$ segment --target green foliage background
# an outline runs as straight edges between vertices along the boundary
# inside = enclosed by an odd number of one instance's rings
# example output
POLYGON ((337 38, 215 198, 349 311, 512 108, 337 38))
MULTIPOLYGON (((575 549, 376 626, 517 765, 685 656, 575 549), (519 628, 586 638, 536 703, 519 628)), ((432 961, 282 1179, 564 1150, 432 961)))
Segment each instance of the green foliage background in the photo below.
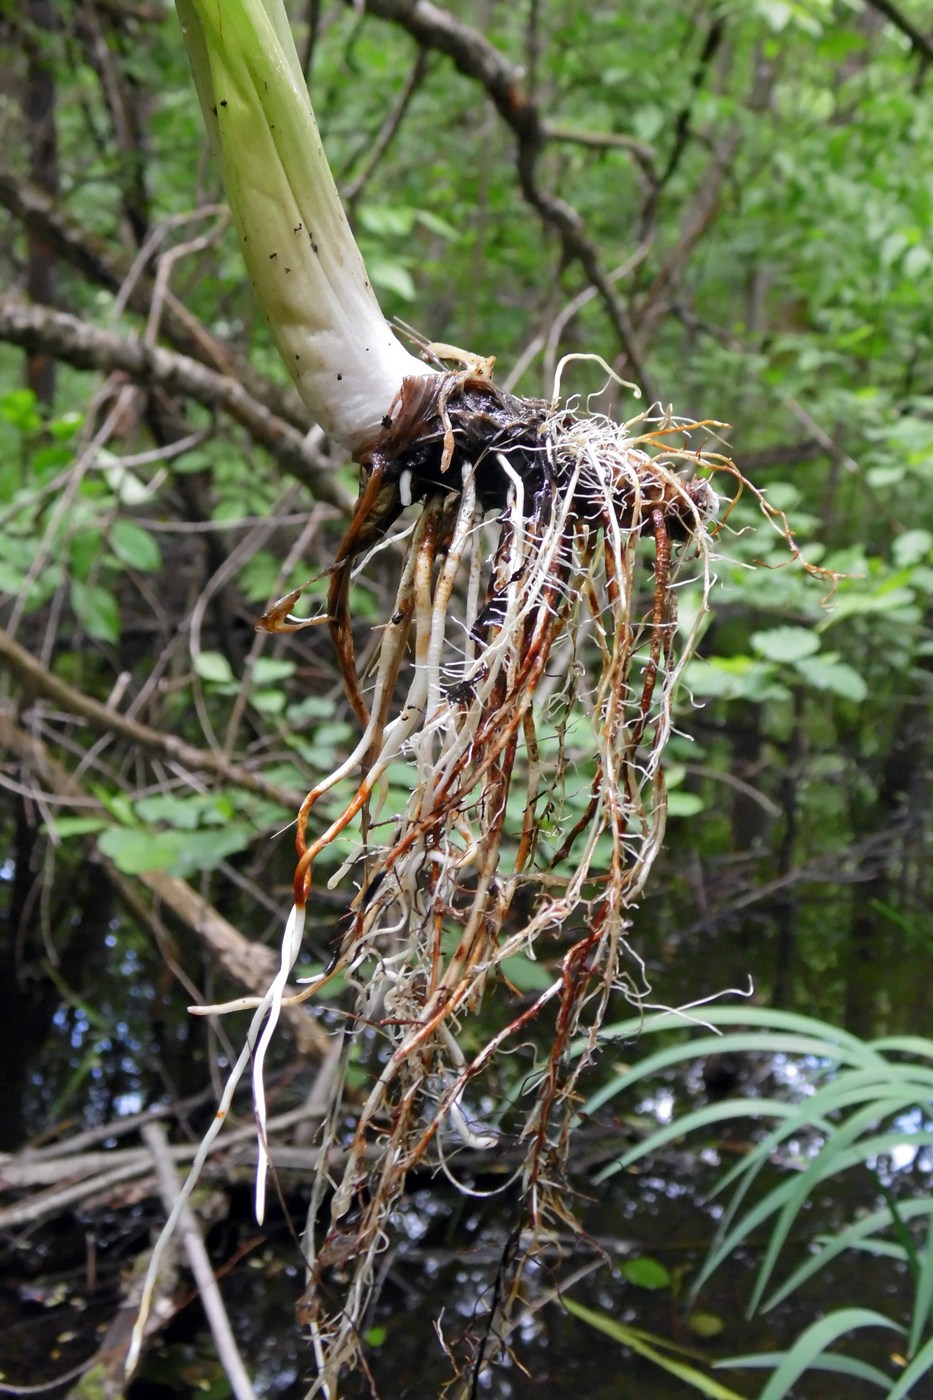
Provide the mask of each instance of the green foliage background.
MULTIPOLYGON (((753 978, 762 998, 820 1015, 859 1035, 921 1030, 930 1014, 933 367, 933 121, 928 50, 872 5, 843 0, 680 0, 670 3, 485 2, 447 6, 509 60, 543 123, 535 179, 574 212, 631 323, 644 375, 676 413, 720 420, 737 463, 789 517, 806 559, 846 575, 828 600, 741 500, 721 535, 720 587, 672 748, 672 819, 664 855, 634 933, 660 995, 671 1004, 753 978)), ((251 625, 270 599, 326 568, 342 529, 339 500, 356 489, 354 470, 313 438, 302 469, 283 435, 272 452, 221 407, 66 347, 52 322, 25 347, 6 313, 29 293, 87 326, 133 342, 146 324, 128 279, 159 309, 151 277, 162 266, 192 342, 163 314, 151 340, 231 374, 248 359, 255 399, 294 433, 312 429, 289 394, 221 214, 192 212, 219 198, 173 13, 158 4, 0 4, 0 60, 11 77, 0 106, 0 624, 36 662, 32 676, 6 649, 0 685, 0 1016, 18 1050, 0 1095, 2 1147, 12 1150, 66 1118, 87 1125, 161 1098, 198 1094, 219 1051, 204 1023, 190 1024, 172 971, 180 966, 200 995, 231 989, 191 929, 161 908, 139 876, 156 870, 185 881, 254 942, 275 942, 289 894, 291 796, 345 752, 352 733, 326 635, 255 639, 251 625), (71 711, 47 677, 218 759, 211 772, 71 711), (23 191, 45 190, 47 215, 24 214, 23 191), (66 801, 43 765, 50 759, 73 784, 66 801), (258 793, 238 781, 243 770, 278 788, 258 793)), ((523 197, 514 136, 478 82, 380 13, 410 6, 311 6, 318 30, 310 63, 317 116, 385 310, 427 336, 498 356, 497 378, 543 396, 560 353, 594 351, 629 377, 633 369, 587 272, 523 197), (410 81, 406 113, 373 169, 373 144, 410 81), (554 320, 579 297, 557 337, 554 320)), ((390 566, 380 561, 355 587, 361 646, 386 607, 390 566)), ((342 909, 323 872, 312 958, 321 956, 342 909)), ((581 396, 602 388, 601 374, 581 365, 564 382, 581 396)), ((924 33, 929 7, 905 0, 897 14, 924 33)), ((613 389, 598 404, 627 417, 639 406, 613 389)), ((294 15, 308 53, 307 14, 294 15)))

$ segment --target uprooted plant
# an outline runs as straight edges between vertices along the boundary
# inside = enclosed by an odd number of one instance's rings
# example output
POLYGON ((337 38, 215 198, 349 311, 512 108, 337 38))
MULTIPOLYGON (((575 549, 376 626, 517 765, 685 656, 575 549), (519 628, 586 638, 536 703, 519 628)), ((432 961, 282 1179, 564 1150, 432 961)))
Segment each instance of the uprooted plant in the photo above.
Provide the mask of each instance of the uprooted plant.
MULTIPOLYGON (((361 1327, 405 1175, 426 1159, 442 1164, 453 1145, 495 1142, 495 1070, 535 1019, 547 1018, 549 1049, 527 1080, 511 1130, 526 1147, 521 1173, 527 1227, 499 1297, 500 1322, 519 1293, 523 1266, 553 1219, 568 1217, 562 1191, 577 1080, 587 1056, 570 1055, 571 1039, 594 1038, 615 989, 638 1007, 646 994, 641 964, 627 942, 629 918, 664 836, 666 801, 662 764, 679 678, 696 640, 712 581, 711 558, 720 504, 709 475, 743 481, 727 458, 702 451, 720 425, 685 423, 657 410, 622 426, 559 402, 515 399, 492 382, 493 361, 437 345, 434 370, 404 350, 381 318, 324 159, 280 0, 178 0, 203 107, 214 132, 247 264, 287 365, 315 415, 360 461, 366 484, 332 570, 327 613, 347 693, 363 731, 353 752, 309 792, 298 815, 294 903, 284 934, 280 972, 264 998, 200 1011, 254 1008, 249 1032, 189 1188, 251 1059, 259 1129, 257 1213, 263 1215, 267 1172, 263 1063, 282 1005, 312 998, 341 973, 353 995, 322 1135, 305 1243, 309 1273, 304 1308, 319 1371, 313 1393, 336 1397, 342 1370, 359 1362, 361 1327), (339 849, 350 909, 328 967, 296 994, 286 988, 315 899, 314 864, 328 848, 339 849), (357 672, 349 607, 351 573, 370 552, 388 544, 400 559, 397 592, 369 676, 357 672), (530 1003, 518 1001, 502 966, 509 957, 548 954, 561 932, 565 949, 552 982, 530 1003), (382 1044, 377 1069, 349 1134, 344 1130, 344 1079, 355 1041, 364 1035, 382 1044), (383 806, 389 765, 408 764, 410 794, 403 810, 383 806), (677 588, 693 580, 700 600, 683 635, 677 626, 677 588), (482 1003, 487 1042, 466 1051, 463 1029, 482 1003), (340 814, 320 820, 324 795, 340 814)), ((300 589, 271 607, 259 625, 276 632, 303 625, 289 614, 300 589)), ((758 497, 769 519, 789 538, 786 522, 758 497)))

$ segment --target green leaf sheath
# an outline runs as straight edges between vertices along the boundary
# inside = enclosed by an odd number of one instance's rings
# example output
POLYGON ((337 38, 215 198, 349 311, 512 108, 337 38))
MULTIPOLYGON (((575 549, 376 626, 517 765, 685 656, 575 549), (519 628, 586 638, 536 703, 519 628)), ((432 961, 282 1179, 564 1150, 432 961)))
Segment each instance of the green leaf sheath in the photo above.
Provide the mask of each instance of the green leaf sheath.
POLYGON ((178 5, 199 97, 221 161, 227 193, 248 273, 286 366, 304 400, 323 428, 356 453, 374 441, 405 376, 431 373, 401 346, 382 316, 329 169, 282 4, 255 0, 179 0, 178 5))

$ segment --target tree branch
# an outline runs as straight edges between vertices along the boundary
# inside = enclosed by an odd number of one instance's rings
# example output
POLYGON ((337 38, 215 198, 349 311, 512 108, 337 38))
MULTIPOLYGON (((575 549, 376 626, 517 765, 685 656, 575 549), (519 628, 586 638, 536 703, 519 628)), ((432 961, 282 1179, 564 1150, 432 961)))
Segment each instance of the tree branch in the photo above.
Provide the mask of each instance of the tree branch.
POLYGON ((239 788, 293 810, 303 802, 303 795, 271 782, 231 761, 222 754, 190 745, 173 734, 164 734, 101 703, 72 686, 49 670, 4 630, 0 628, 0 659, 31 695, 40 694, 83 719, 100 733, 117 733, 145 752, 156 753, 194 773, 207 773, 239 788))
MULTIPOLYGON (((55 1157, 48 1159, 44 1148, 27 1149, 13 1156, 0 1153, 0 1189, 18 1191, 31 1187, 48 1187, 0 1209, 0 1230, 10 1230, 50 1218, 89 1198, 100 1198, 113 1186, 129 1180, 150 1178, 152 1159, 145 1147, 109 1148, 103 1152, 69 1152, 71 1139, 56 1145, 55 1157)), ((226 1154, 229 1167, 240 1164, 244 1148, 250 1152, 255 1142, 255 1126, 251 1121, 248 1125, 226 1130, 217 1147, 226 1154)), ((276 1170, 296 1170, 306 1173, 316 1162, 320 1150, 307 1146, 278 1145, 276 1140, 276 1170)), ((320 1116, 310 1104, 272 1117, 267 1124, 269 1136, 314 1120, 320 1116)), ((197 1143, 173 1143, 167 1150, 173 1162, 188 1166, 197 1152, 197 1143)), ((156 1104, 150 1112, 133 1117, 133 1130, 168 1110, 156 1104)), ((127 1120, 116 1119, 109 1124, 111 1137, 117 1138, 126 1133, 127 1120)), ((330 1148, 329 1157, 336 1167, 346 1156, 341 1148, 330 1148)))
MULTIPOLYGON (((183 1208, 179 1223, 179 1236, 188 1260, 221 1364, 236 1400, 256 1400, 256 1393, 239 1352, 200 1228, 190 1207, 183 1208)), ((162 1125, 152 1122, 142 1127, 141 1135, 155 1166, 160 1195, 167 1215, 171 1213, 181 1192, 181 1185, 162 1125)))
MULTIPOLYGON (((250 993, 260 996, 265 993, 278 967, 278 959, 273 951, 263 945, 251 942, 185 881, 162 871, 142 871, 135 877, 153 897, 170 908, 179 920, 194 932, 232 981, 250 993)), ((46 745, 23 729, 0 708, 0 749, 16 755, 31 767, 46 790, 60 798, 75 800, 84 812, 96 805, 104 815, 105 809, 84 791, 73 776, 50 753, 46 745)), ((304 1055, 324 1056, 331 1046, 330 1037, 301 1006, 286 1006, 282 1011, 294 1034, 299 1051, 304 1055)), ((95 857, 104 873, 122 897, 127 879, 99 849, 95 857)))
POLYGON ((675 123, 674 141, 663 171, 657 179, 642 217, 644 227, 649 227, 653 221, 653 214, 662 193, 676 172, 692 134, 694 107, 712 61, 722 43, 725 27, 723 20, 719 17, 711 25, 691 77, 689 97, 678 113, 675 123))
POLYGON ((657 152, 654 147, 636 138, 624 133, 593 131, 566 127, 549 122, 543 122, 542 127, 546 139, 558 142, 576 144, 596 150, 620 150, 631 154, 643 168, 649 171, 657 157, 657 152))
POLYGON ((268 450, 285 470, 310 489, 316 499, 332 503, 346 513, 350 503, 342 486, 300 432, 270 411, 236 379, 216 372, 190 358, 160 346, 146 346, 137 340, 104 331, 71 315, 0 296, 0 338, 31 351, 38 349, 64 360, 78 368, 105 372, 122 371, 139 383, 192 399, 213 410, 222 410, 244 427, 253 440, 268 450))
POLYGON ((675 243, 666 256, 647 291, 637 313, 639 327, 643 330, 668 310, 667 295, 676 285, 693 249, 716 219, 720 210, 722 189, 742 140, 739 128, 734 128, 718 142, 698 193, 688 206, 682 227, 675 243))
POLYGON ((867 7, 876 10, 884 16, 909 39, 913 48, 928 61, 933 59, 933 40, 924 35, 902 11, 890 0, 863 0, 867 7))
POLYGON ((419 47, 412 68, 394 105, 387 115, 379 131, 369 144, 367 155, 361 169, 345 186, 342 191, 343 202, 351 210, 380 161, 398 133, 412 100, 427 74, 429 67, 429 58, 426 50, 419 47))
MULTIPOLYGON (((0 203, 28 229, 43 239, 50 249, 90 282, 126 297, 126 304, 140 315, 148 319, 154 294, 154 279, 146 272, 133 276, 130 260, 89 233, 62 210, 47 193, 0 162, 0 203)), ((307 432, 311 421, 297 393, 263 377, 232 347, 218 340, 170 290, 164 296, 160 319, 160 334, 177 350, 231 378, 237 379, 250 395, 303 434, 307 432)))
POLYGON ((539 187, 536 164, 549 135, 538 108, 525 91, 522 72, 478 32, 427 0, 365 0, 366 11, 400 25, 421 45, 447 55, 462 74, 482 84, 499 113, 518 140, 517 170, 523 195, 545 223, 558 234, 566 261, 578 262, 597 291, 627 359, 632 377, 638 382, 648 402, 656 402, 657 394, 644 366, 630 317, 601 264, 596 243, 587 234, 582 218, 567 202, 539 187))

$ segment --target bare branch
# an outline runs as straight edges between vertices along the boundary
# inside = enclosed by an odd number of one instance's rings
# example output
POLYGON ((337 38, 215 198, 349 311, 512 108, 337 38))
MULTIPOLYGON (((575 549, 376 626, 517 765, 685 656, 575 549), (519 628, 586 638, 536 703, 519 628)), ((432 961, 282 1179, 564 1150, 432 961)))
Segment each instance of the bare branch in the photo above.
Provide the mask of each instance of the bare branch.
POLYGON ((148 234, 150 220, 150 198, 147 186, 148 162, 139 157, 152 155, 148 143, 148 125, 143 110, 144 95, 137 84, 129 81, 115 51, 117 41, 113 26, 105 27, 94 4, 83 6, 74 32, 81 43, 86 63, 97 75, 104 106, 108 114, 118 159, 114 167, 114 178, 120 193, 123 216, 136 243, 140 245, 148 234))
MULTIPOLYGON (((256 1400, 256 1394, 237 1347, 200 1229, 190 1208, 184 1207, 179 1223, 179 1232, 215 1344, 218 1357, 237 1400, 256 1400)), ((142 1128, 142 1136, 155 1165, 160 1195, 167 1212, 171 1211, 180 1192, 181 1185, 162 1126, 156 1123, 150 1123, 142 1128)))
POLYGON ((88 722, 97 732, 118 734, 146 752, 159 754, 193 773, 208 773, 231 785, 265 798, 291 810, 300 805, 302 795, 269 781, 214 751, 200 749, 169 733, 162 733, 103 704, 72 686, 49 670, 4 630, 0 628, 0 657, 8 670, 16 676, 31 696, 42 695, 88 722))
MULTIPOLYGON (((50 1162, 43 1152, 27 1149, 15 1155, 0 1154, 0 1189, 13 1190, 44 1186, 48 1189, 0 1208, 0 1229, 7 1230, 46 1219, 83 1201, 97 1197, 117 1184, 136 1179, 145 1179, 151 1175, 152 1157, 143 1147, 113 1148, 97 1152, 71 1151, 84 1135, 80 1134, 62 1144, 65 1151, 50 1162)), ((298 1170, 304 1173, 317 1162, 320 1150, 306 1145, 276 1147, 277 1170, 298 1170)), ((243 1160, 245 1150, 251 1153, 255 1132, 253 1124, 226 1130, 219 1147, 229 1154, 228 1161, 231 1166, 243 1160)), ((267 1126, 270 1136, 312 1121, 320 1116, 310 1103, 269 1119, 267 1126)), ((179 1143, 166 1148, 171 1161, 189 1165, 197 1150, 195 1143, 179 1143)), ((118 1119, 108 1124, 111 1138, 126 1132, 125 1121, 118 1119)), ((138 1116, 140 1121, 151 1121, 166 1110, 157 1105, 150 1113, 138 1116)), ((328 1154, 329 1165, 338 1166, 344 1155, 338 1148, 328 1154)))
MULTIPOLYGON (((47 193, 0 162, 0 203, 65 261, 89 281, 116 293, 123 292, 128 306, 144 318, 149 316, 154 289, 153 278, 147 273, 130 278, 131 262, 113 247, 96 238, 62 210, 47 193)), ((218 340, 174 294, 167 292, 160 317, 160 334, 177 350, 240 382, 249 394, 265 405, 271 412, 304 433, 310 425, 307 412, 296 393, 262 377, 232 347, 218 340)))
POLYGON ((222 410, 245 428, 254 441, 267 449, 285 470, 309 488, 317 498, 348 511, 348 497, 331 470, 304 436, 251 395, 239 380, 219 373, 186 356, 159 346, 146 346, 139 341, 102 330, 71 315, 0 296, 0 338, 29 350, 43 350, 81 369, 125 372, 136 382, 190 398, 213 410, 222 410))
POLYGON ((607 149, 624 151, 630 154, 644 167, 649 169, 657 157, 657 150, 650 145, 624 133, 591 131, 566 127, 548 122, 543 122, 543 131, 548 140, 576 144, 599 150, 607 149))
POLYGON ((923 34, 892 0, 863 0, 867 7, 875 10, 884 16, 909 39, 913 48, 928 61, 933 60, 933 40, 923 34))
MULTIPOLYGON (((230 978, 251 993, 262 995, 274 974, 279 961, 270 948, 251 942, 185 881, 162 871, 143 871, 136 877, 149 893, 168 907, 202 942, 230 978)), ((83 809, 92 802, 72 774, 59 764, 41 741, 29 734, 0 709, 0 748, 18 756, 34 769, 38 778, 51 794, 80 802, 83 809)), ((330 1038, 314 1019, 297 1006, 284 1009, 301 1054, 323 1057, 331 1046, 330 1038)), ((122 897, 125 893, 128 880, 99 850, 97 859, 104 873, 122 897)), ((105 810, 102 804, 96 803, 102 815, 105 810)))
POLYGON ((565 259, 580 263, 590 283, 595 286, 626 357, 631 375, 639 383, 649 403, 658 397, 644 366, 630 317, 601 264, 596 243, 589 237, 580 214, 561 198, 542 189, 537 179, 537 162, 549 135, 537 106, 524 88, 523 73, 478 32, 427 0, 366 0, 366 11, 401 25, 424 47, 446 54, 462 74, 482 84, 500 115, 518 139, 517 168, 523 196, 560 239, 565 259))
POLYGON ((723 20, 719 17, 712 24, 706 36, 701 52, 691 76, 689 98, 681 108, 676 118, 673 144, 664 169, 656 181, 646 208, 642 217, 645 228, 651 225, 658 200, 677 169, 692 135, 694 106, 713 59, 722 43, 725 27, 723 20))
POLYGON ((716 219, 720 211, 722 191, 741 141, 740 131, 737 127, 726 133, 717 145, 697 195, 689 204, 678 238, 668 253, 650 286, 637 313, 638 325, 643 332, 651 323, 668 310, 668 296, 679 280, 693 249, 716 219))
POLYGON ((398 132, 415 94, 423 82, 429 68, 429 56, 425 49, 419 48, 415 61, 394 106, 387 115, 380 130, 372 142, 361 170, 343 189, 343 198, 346 205, 352 207, 398 132))

